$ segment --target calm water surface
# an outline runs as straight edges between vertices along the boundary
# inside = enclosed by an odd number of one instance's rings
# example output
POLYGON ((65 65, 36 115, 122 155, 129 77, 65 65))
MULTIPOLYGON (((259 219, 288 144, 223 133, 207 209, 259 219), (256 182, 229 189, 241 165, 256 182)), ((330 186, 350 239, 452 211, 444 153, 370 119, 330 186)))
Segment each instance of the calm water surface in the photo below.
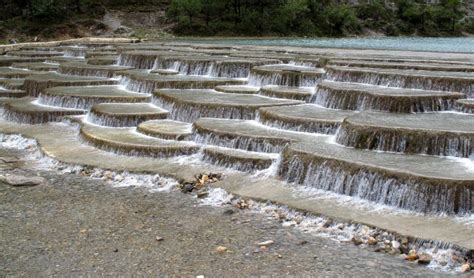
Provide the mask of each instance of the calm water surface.
MULTIPOLYGON (((284 46, 318 47, 337 48, 377 49, 398 50, 444 52, 474 53, 474 37, 450 38, 423 38, 391 37, 384 37, 382 38, 341 38, 337 39, 331 38, 291 39, 287 38, 271 39, 244 39, 240 38, 226 39, 212 39, 213 43, 240 45, 284 46)), ((204 42, 210 42, 210 40, 197 40, 204 42)))

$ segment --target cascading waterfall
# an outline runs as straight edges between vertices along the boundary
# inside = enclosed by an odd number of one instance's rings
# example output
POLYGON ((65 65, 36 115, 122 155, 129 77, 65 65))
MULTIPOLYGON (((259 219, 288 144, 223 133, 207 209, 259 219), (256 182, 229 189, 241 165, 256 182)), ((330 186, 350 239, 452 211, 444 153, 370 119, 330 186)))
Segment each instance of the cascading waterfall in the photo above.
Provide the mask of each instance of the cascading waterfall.
POLYGON ((273 140, 262 138, 252 138, 240 136, 236 137, 231 137, 226 135, 222 135, 201 130, 195 128, 193 137, 193 141, 199 144, 204 145, 211 145, 223 147, 228 148, 239 149, 247 151, 257 152, 272 153, 278 153, 282 151, 288 143, 283 140, 273 140))
POLYGON ((444 133, 414 132, 399 130, 386 130, 376 127, 368 128, 364 126, 361 127, 343 123, 337 134, 336 139, 337 143, 347 146, 364 149, 406 153, 413 153, 433 155, 462 157, 466 158, 470 156, 472 151, 472 141, 474 140, 473 136, 444 133))
POLYGON ((241 62, 223 61, 215 61, 211 60, 207 61, 201 60, 196 61, 190 60, 157 59, 154 64, 153 69, 171 69, 185 75, 196 75, 216 77, 241 78, 246 78, 249 74, 252 64, 248 63, 241 62))
POLYGON ((155 96, 153 99, 153 103, 158 106, 170 111, 169 118, 174 120, 193 123, 193 122, 200 118, 218 118, 237 119, 250 120, 255 118, 256 113, 256 109, 242 106, 243 107, 221 107, 215 104, 199 104, 181 103, 177 101, 170 101, 160 96, 155 96))
POLYGON ((310 102, 318 104, 325 107, 333 109, 352 110, 364 111, 367 110, 374 110, 399 113, 417 113, 426 112, 447 111, 452 109, 457 99, 457 96, 447 97, 413 97, 401 99, 393 96, 375 96, 368 94, 356 92, 334 90, 318 86, 317 92, 311 97, 310 102))
POLYGON ((306 186, 356 197, 383 204, 419 212, 432 213, 469 214, 474 212, 474 191, 467 187, 442 184, 430 185, 421 180, 416 180, 409 177, 403 178, 399 177, 395 178, 388 173, 384 174, 340 162, 330 160, 314 161, 309 162, 297 155, 290 155, 286 154, 278 174, 287 181, 292 182, 306 186))
POLYGON ((94 124, 102 126, 115 127, 133 127, 138 126, 141 122, 145 121, 144 120, 142 116, 136 116, 132 115, 125 117, 117 117, 109 116, 101 114, 94 113, 94 111, 90 111, 87 115, 87 121, 94 124))
POLYGON ((70 57, 85 58, 87 51, 87 49, 81 48, 76 48, 78 49, 73 48, 69 48, 64 51, 64 57, 70 57))
POLYGON ((117 61, 117 65, 122 66, 132 67, 138 69, 151 69, 153 68, 155 64, 157 59, 155 55, 142 55, 126 53, 120 53, 119 57, 117 61))
POLYGON ((120 85, 124 86, 127 90, 140 93, 151 94, 155 89, 156 85, 154 82, 146 80, 140 80, 136 78, 133 78, 129 76, 121 76, 120 81, 120 85))
POLYGON ((67 65, 65 66, 60 66, 58 72, 62 74, 69 75, 82 76, 101 77, 110 78, 114 77, 114 71, 112 70, 107 69, 91 68, 76 66, 71 66, 67 65))
POLYGON ((320 80, 320 77, 313 75, 307 75, 301 72, 267 73, 256 73, 253 71, 251 71, 248 80, 248 85, 258 87, 262 87, 268 85, 275 85, 293 87, 313 87, 317 85, 320 80))
POLYGON ((205 148, 202 152, 202 156, 201 159, 206 162, 215 165, 236 170, 250 173, 267 169, 272 165, 272 159, 261 159, 251 158, 243 159, 235 158, 232 153, 236 151, 232 149, 227 150, 230 154, 226 156, 226 152, 221 147, 221 152, 214 152, 205 148))
POLYGON ((259 122, 266 126, 270 126, 276 128, 285 130, 289 130, 298 132, 313 133, 327 134, 331 135, 336 133, 340 125, 340 124, 336 122, 332 123, 316 122, 307 122, 301 123, 293 121, 283 121, 276 119, 271 118, 267 118, 264 116, 260 115, 259 122))
POLYGON ((62 110, 43 112, 24 112, 13 109, 7 104, 1 110, 1 118, 5 120, 23 124, 40 124, 50 122, 61 121, 65 116, 76 115, 80 115, 86 112, 81 110, 70 111, 72 110, 66 111, 67 110, 61 111, 62 110))
MULTIPOLYGON (((59 107, 68 108, 88 110, 94 105, 106 102, 107 103, 122 103, 125 101, 120 98, 114 98, 112 97, 107 99, 94 97, 73 96, 67 95, 50 95, 41 93, 38 97, 38 103, 42 105, 59 107)), ((143 98, 128 98, 127 103, 143 102, 143 98)))
POLYGON ((386 72, 348 70, 336 68, 328 67, 324 79, 341 82, 351 82, 368 84, 391 87, 407 88, 428 90, 441 91, 448 91, 464 93, 470 96, 474 96, 474 79, 459 78, 435 76, 420 76, 407 74, 385 73, 386 72))

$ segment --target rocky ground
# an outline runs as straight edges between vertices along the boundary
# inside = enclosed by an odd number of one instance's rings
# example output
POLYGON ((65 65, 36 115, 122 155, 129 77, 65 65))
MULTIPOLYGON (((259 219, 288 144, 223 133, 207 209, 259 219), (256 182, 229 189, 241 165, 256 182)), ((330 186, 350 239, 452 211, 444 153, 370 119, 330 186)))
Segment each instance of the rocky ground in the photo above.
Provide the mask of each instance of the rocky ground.
POLYGON ((28 163, 21 163, 22 153, 3 149, 0 153, 0 174, 15 174, 28 177, 41 176, 45 181, 36 186, 11 186, 4 180, 0 185, 0 276, 45 276, 108 275, 199 276, 297 275, 359 277, 399 276, 433 277, 447 275, 412 263, 408 263, 401 258, 373 252, 349 243, 342 243, 282 226, 276 220, 268 218, 264 215, 230 207, 216 207, 204 206, 194 196, 175 190, 170 192, 152 193, 142 188, 114 188, 97 179, 78 175, 64 175, 54 171, 37 170, 28 163))

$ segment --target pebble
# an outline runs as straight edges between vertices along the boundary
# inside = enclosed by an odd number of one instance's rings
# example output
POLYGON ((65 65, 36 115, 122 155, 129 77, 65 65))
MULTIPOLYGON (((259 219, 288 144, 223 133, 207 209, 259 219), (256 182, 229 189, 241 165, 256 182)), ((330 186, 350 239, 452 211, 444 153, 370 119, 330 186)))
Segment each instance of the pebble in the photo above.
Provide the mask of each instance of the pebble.
POLYGON ((367 241, 367 244, 372 246, 377 244, 378 243, 377 239, 376 239, 373 237, 369 237, 367 241))
POLYGON ((227 209, 222 213, 225 215, 231 215, 235 213, 236 212, 232 209, 227 209))
POLYGON ((358 238, 354 237, 350 240, 355 244, 353 245, 356 245, 357 246, 362 244, 364 242, 358 238))
POLYGON ((272 240, 268 240, 263 242, 257 243, 258 246, 268 246, 274 244, 274 241, 272 240))
POLYGON ((397 241, 392 241, 391 244, 393 248, 398 249, 400 248, 401 244, 397 241))
POLYGON ((471 271, 471 267, 470 264, 466 263, 465 265, 464 263, 461 267, 461 271, 462 273, 466 273, 471 271))
POLYGON ((416 261, 418 259, 418 255, 416 251, 417 250, 410 250, 408 254, 405 258, 406 260, 411 261, 416 261))
POLYGON ((194 184, 188 183, 184 185, 181 190, 183 191, 181 192, 187 193, 192 192, 194 189, 194 184))
POLYGON ((223 246, 219 246, 216 248, 216 252, 221 254, 227 252, 228 248, 223 246))
POLYGON ((157 236, 155 237, 156 241, 162 241, 165 239, 163 237, 157 236))

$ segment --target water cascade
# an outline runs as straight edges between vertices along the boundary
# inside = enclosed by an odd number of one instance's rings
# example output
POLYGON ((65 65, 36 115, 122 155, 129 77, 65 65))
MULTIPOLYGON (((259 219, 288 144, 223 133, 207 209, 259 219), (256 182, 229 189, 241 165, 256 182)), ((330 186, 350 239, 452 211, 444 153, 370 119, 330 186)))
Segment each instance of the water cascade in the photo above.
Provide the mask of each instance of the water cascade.
POLYGON ((458 247, 472 260, 472 235, 466 225, 453 219, 472 217, 474 210, 474 165, 473 161, 474 119, 474 55, 463 53, 396 52, 392 51, 308 48, 265 46, 232 46, 207 43, 162 41, 133 44, 90 43, 78 46, 34 47, 11 51, 0 58, 0 92, 2 103, 0 133, 21 133, 39 140, 47 153, 72 163, 85 164, 98 162, 125 170, 152 172, 187 180, 198 173, 223 173, 224 181, 219 184, 234 193, 273 202, 311 212, 368 224, 415 238, 419 244, 434 242, 445 249, 458 247), (412 227, 414 222, 421 229, 430 229, 425 238, 412 227), (444 232, 447 226, 464 231, 460 234, 444 232), (371 208, 388 210, 382 215, 371 208), (443 218, 449 225, 436 225, 443 218))

